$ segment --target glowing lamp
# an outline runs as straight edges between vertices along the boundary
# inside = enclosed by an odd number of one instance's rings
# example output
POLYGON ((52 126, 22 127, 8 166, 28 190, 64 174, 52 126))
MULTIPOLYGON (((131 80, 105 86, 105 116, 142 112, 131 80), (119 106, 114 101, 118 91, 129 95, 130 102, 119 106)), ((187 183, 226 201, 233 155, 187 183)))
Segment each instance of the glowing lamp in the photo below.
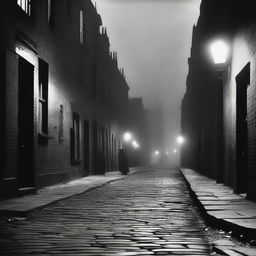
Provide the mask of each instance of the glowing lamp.
POLYGON ((139 143, 138 145, 137 141, 133 141, 132 144, 135 149, 139 148, 139 143))
POLYGON ((183 136, 178 136, 177 140, 178 144, 183 144, 185 140, 183 136))
POLYGON ((131 133, 127 132, 126 132, 123 137, 123 138, 125 142, 129 142, 130 141, 132 137, 131 133))
POLYGON ((211 53, 215 64, 222 64, 226 63, 229 51, 229 47, 228 46, 224 41, 220 40, 213 42, 210 47, 211 53))

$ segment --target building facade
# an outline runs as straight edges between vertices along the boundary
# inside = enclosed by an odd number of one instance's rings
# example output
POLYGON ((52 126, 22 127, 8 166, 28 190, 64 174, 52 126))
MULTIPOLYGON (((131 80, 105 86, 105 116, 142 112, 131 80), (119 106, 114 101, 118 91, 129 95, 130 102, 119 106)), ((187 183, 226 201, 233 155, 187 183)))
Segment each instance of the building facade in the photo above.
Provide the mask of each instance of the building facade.
POLYGON ((0 137, 1 141, 0 178, 0 191, 1 197, 16 195, 42 187, 63 182, 92 174, 100 174, 117 168, 117 152, 121 144, 121 134, 127 122, 128 94, 129 88, 125 79, 124 72, 118 68, 117 54, 109 52, 109 41, 106 28, 102 27, 101 17, 90 0, 55 0, 11 0, 1 2, 0 11, 0 98, 0 137))
POLYGON ((213 178, 218 182, 224 183, 233 188, 235 193, 245 193, 250 200, 256 200, 256 173, 255 169, 256 155, 256 131, 255 123, 256 117, 255 92, 255 53, 256 21, 255 17, 256 5, 254 1, 249 0, 243 1, 218 0, 214 1, 208 0, 202 0, 200 14, 197 25, 193 27, 193 33, 191 55, 188 62, 189 66, 189 72, 187 78, 187 86, 182 105, 181 129, 188 142, 182 151, 181 164, 186 167, 193 168, 213 178), (221 66, 215 66, 209 54, 209 45, 218 38, 228 43, 229 49, 229 55, 226 63, 221 66))

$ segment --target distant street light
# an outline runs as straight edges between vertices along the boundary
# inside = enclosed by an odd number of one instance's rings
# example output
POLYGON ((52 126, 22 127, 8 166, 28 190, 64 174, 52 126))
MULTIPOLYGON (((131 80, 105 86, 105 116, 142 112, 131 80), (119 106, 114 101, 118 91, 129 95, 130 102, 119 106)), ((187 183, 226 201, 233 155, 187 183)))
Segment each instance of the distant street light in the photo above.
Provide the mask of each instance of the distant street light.
POLYGON ((185 141, 184 137, 182 136, 178 136, 177 139, 178 144, 183 144, 185 141))
POLYGON ((129 142, 132 138, 132 136, 130 132, 126 132, 123 137, 123 138, 125 142, 129 142))
POLYGON ((134 140, 132 143, 132 144, 135 149, 139 148, 139 144, 137 143, 138 142, 134 140))
POLYGON ((173 152, 175 155, 177 153, 177 149, 174 149, 173 152))
POLYGON ((159 155, 159 151, 157 149, 154 153, 155 155, 159 155))
POLYGON ((222 64, 226 63, 229 51, 229 47, 228 46, 225 42, 221 40, 216 40, 218 41, 213 42, 210 47, 211 53, 215 64, 222 64))
POLYGON ((166 154, 169 155, 169 151, 166 151, 166 154))

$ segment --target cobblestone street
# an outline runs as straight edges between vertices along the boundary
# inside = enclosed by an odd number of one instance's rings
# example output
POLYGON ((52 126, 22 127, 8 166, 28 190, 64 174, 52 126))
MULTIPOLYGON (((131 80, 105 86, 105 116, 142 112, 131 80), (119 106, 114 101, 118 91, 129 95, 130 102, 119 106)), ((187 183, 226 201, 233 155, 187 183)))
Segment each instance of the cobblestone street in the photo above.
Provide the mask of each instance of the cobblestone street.
POLYGON ((210 251, 207 238, 203 231, 204 227, 192 205, 188 190, 182 177, 178 170, 160 170, 141 171, 122 180, 116 181, 73 197, 55 203, 41 210, 35 211, 25 218, 16 218, 3 221, 0 233, 1 255, 120 255, 209 255, 210 251))

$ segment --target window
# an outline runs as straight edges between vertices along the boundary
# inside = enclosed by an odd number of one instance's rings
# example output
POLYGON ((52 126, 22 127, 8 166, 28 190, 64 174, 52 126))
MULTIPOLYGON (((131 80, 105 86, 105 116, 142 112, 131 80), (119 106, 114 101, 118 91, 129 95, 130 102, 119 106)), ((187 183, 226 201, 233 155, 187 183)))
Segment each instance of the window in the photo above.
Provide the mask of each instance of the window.
POLYGON ((73 113, 73 126, 71 129, 71 163, 74 164, 79 164, 80 162, 80 118, 78 114, 74 112, 73 113))
POLYGON ((43 134, 48 134, 48 73, 49 68, 48 64, 41 59, 39 59, 39 121, 39 132, 43 134))
POLYGON ((51 27, 55 26, 54 25, 54 4, 52 0, 48 0, 48 22, 51 27))
POLYGON ((59 144, 63 144, 64 142, 64 114, 63 105, 60 105, 59 114, 59 131, 58 138, 59 144))
POLYGON ((48 22, 50 22, 52 14, 52 0, 48 0, 48 22))
POLYGON ((30 16, 31 16, 31 1, 33 0, 17 0, 17 3, 21 8, 24 12, 30 16))
POLYGON ((71 0, 65 0, 65 8, 68 15, 70 15, 71 11, 71 0))
POLYGON ((84 37, 83 33, 84 27, 83 15, 83 11, 81 9, 80 12, 80 44, 83 44, 84 38, 82 37, 84 37))

